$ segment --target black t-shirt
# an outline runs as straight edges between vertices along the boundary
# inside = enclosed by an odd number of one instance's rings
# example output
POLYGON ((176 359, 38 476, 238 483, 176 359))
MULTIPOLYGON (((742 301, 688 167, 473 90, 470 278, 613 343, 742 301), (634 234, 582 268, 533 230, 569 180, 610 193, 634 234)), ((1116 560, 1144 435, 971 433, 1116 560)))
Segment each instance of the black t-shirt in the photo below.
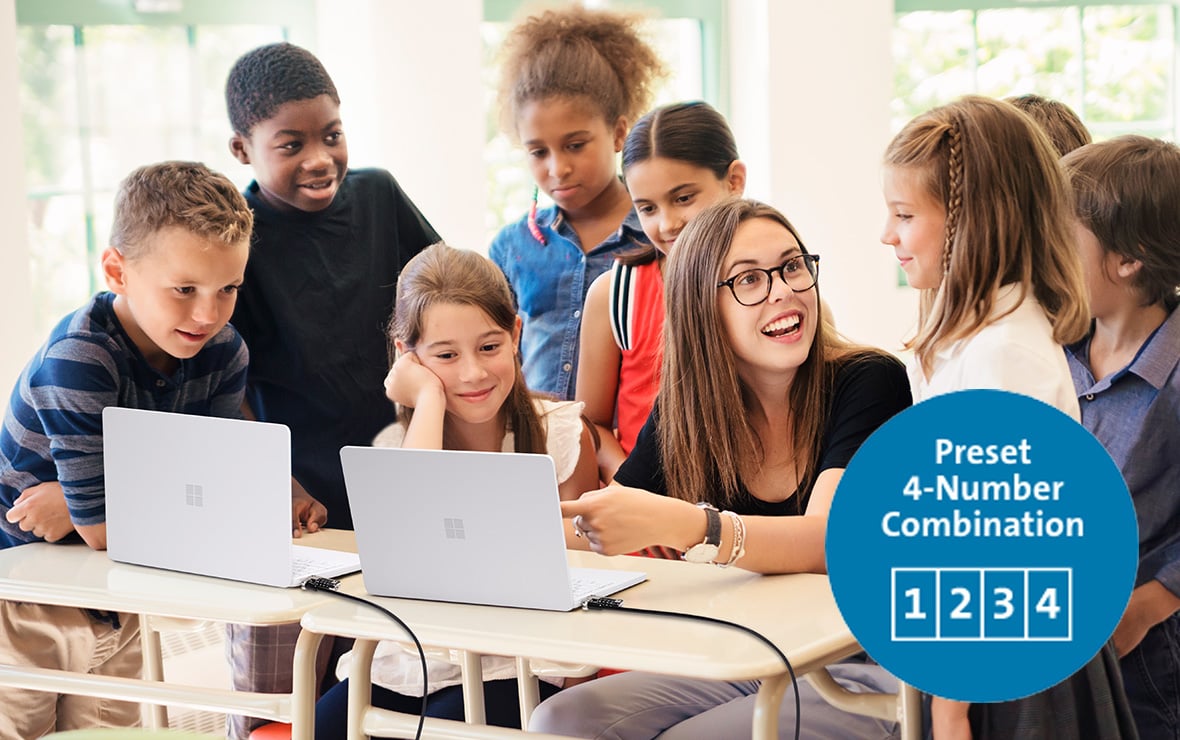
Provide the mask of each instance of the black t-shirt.
MULTIPOLYGON (((824 470, 845 467, 867 437, 889 418, 911 405, 912 398, 904 366, 895 358, 885 355, 867 355, 847 360, 835 373, 828 415, 823 434, 818 466, 812 481, 824 470)), ((639 435, 635 447, 614 476, 615 483, 667 495, 667 486, 659 448, 658 429, 658 400, 639 435)), ((741 484, 738 500, 726 506, 737 514, 779 516, 796 514, 805 509, 810 490, 806 491, 801 503, 796 502, 797 492, 782 502, 771 503, 756 498, 741 484)))
POLYGON ((384 396, 383 381, 389 367, 387 331, 399 273, 409 259, 440 238, 388 171, 378 169, 350 170, 328 209, 317 213, 276 211, 262 202, 255 182, 244 193, 256 217, 251 252, 232 322, 246 341, 250 351, 247 399, 258 420, 287 424, 291 429, 293 476, 328 509, 328 526, 352 529, 338 451, 345 445, 368 445, 379 430, 394 420, 394 407, 384 396))

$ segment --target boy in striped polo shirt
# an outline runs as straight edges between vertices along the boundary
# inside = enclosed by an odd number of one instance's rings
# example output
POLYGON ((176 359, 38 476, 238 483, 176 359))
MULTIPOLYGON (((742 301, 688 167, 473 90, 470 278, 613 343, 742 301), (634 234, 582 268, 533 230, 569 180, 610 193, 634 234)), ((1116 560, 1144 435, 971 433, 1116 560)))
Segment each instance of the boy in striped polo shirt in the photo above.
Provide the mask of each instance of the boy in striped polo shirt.
MULTIPOLYGON (((228 179, 196 162, 167 162, 137 168, 119 185, 110 245, 100 259, 109 291, 97 293, 86 305, 63 318, 24 369, 10 398, 0 437, 0 549, 41 541, 83 541, 97 550, 106 548, 102 429, 102 408, 113 406, 239 418, 249 354, 239 334, 228 323, 246 267, 253 217, 243 197, 228 179)), ((136 615, 0 601, 0 662, 129 677, 140 676, 142 663, 136 615)), ((107 699, 8 689, 0 713, 0 738, 33 738, 57 731, 100 726, 137 726, 139 705, 107 699)))

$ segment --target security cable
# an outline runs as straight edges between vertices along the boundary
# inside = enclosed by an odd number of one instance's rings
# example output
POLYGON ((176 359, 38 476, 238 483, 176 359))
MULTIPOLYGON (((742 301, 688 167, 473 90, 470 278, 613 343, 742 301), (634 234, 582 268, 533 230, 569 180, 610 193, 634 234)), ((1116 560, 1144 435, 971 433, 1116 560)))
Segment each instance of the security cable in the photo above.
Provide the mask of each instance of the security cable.
POLYGON ((628 607, 623 606, 621 599, 605 598, 592 598, 583 603, 582 608, 586 610, 609 610, 663 617, 675 617, 715 624, 737 629, 755 637, 775 652, 785 665, 791 679, 791 684, 795 699, 795 716, 794 739, 799 740, 801 731, 801 705, 796 674, 791 663, 783 651, 769 639, 757 631, 742 624, 702 615, 628 607))
MULTIPOLYGON (((423 682, 422 703, 415 736, 415 740, 420 740, 422 733, 428 705, 428 680, 427 667, 424 650, 418 638, 406 623, 393 612, 374 602, 357 596, 339 591, 340 580, 328 578, 313 577, 304 581, 301 586, 304 590, 312 590, 325 592, 369 606, 382 612, 399 625, 409 636, 413 641, 417 649, 421 665, 423 682)), ((354 686, 350 686, 349 691, 358 689, 354 686)))

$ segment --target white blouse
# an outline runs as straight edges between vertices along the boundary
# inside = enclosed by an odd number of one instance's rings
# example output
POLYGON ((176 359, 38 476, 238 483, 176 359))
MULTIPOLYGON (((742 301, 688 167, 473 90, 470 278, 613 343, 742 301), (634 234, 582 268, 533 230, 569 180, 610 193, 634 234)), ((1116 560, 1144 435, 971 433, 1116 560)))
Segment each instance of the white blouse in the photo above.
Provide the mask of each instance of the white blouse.
POLYGON ((916 357, 910 357, 907 367, 915 403, 941 394, 970 389, 998 389, 1030 396, 1055 407, 1077 421, 1081 418, 1075 390, 1064 350, 1053 338, 1053 330, 1046 314, 1034 296, 1028 295, 1021 300, 1019 285, 1006 285, 999 290, 991 315, 988 323, 975 334, 955 342, 936 353, 930 377, 925 376, 916 357), (999 315, 1014 307, 1010 314, 999 315))

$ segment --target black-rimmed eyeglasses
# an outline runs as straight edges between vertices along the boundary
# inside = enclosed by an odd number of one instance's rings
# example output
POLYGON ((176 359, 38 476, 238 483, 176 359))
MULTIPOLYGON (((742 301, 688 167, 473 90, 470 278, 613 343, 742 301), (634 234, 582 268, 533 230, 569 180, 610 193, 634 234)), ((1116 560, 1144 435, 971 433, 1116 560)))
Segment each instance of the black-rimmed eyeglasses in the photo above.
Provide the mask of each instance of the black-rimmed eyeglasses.
POLYGON ((728 287, 738 303, 747 306, 759 305, 769 298, 774 275, 778 275, 793 292, 804 292, 814 287, 818 279, 818 264, 820 258, 818 254, 800 254, 789 259, 782 264, 772 268, 753 268, 745 270, 725 280, 718 282, 716 287, 728 287))

